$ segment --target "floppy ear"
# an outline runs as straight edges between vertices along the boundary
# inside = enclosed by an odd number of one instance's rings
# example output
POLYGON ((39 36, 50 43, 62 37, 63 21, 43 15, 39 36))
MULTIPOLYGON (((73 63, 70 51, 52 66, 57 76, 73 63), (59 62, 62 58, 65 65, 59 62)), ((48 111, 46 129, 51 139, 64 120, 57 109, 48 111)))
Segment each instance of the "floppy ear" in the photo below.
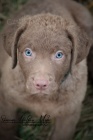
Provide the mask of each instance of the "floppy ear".
POLYGON ((80 28, 76 25, 75 27, 71 26, 67 29, 68 34, 73 44, 72 53, 71 70, 72 68, 72 66, 79 63, 80 62, 87 57, 87 56, 89 52, 90 46, 91 48, 92 42, 90 38, 89 38, 87 34, 84 30, 80 28))
POLYGON ((10 25, 6 26, 4 30, 3 37, 3 41, 4 39, 3 44, 4 48, 8 54, 9 55, 11 56, 13 61, 12 66, 12 68, 15 68, 17 63, 17 48, 18 42, 20 38, 20 37, 24 31, 25 31, 31 20, 31 16, 27 15, 28 16, 25 16, 21 18, 18 20, 16 21, 19 21, 12 24, 11 22, 10 25))
POLYGON ((20 28, 15 27, 17 28, 13 28, 16 26, 12 25, 10 26, 5 33, 5 35, 3 35, 4 43, 3 45, 5 49, 8 54, 8 55, 12 56, 12 68, 15 68, 17 64, 17 48, 18 42, 22 33, 24 32, 26 28, 26 24, 25 24, 21 26, 18 27, 20 28))
POLYGON ((18 28, 14 36, 14 39, 11 49, 12 54, 11 52, 12 58, 12 68, 15 68, 17 64, 17 50, 18 42, 22 33, 25 31, 26 27, 26 24, 25 26, 21 27, 18 28))
POLYGON ((89 35, 89 36, 93 36, 93 18, 91 14, 87 8, 79 3, 75 1, 71 1, 71 0, 67 2, 66 1, 66 5, 68 9, 72 16, 72 17, 77 24, 79 26, 85 30, 89 35))

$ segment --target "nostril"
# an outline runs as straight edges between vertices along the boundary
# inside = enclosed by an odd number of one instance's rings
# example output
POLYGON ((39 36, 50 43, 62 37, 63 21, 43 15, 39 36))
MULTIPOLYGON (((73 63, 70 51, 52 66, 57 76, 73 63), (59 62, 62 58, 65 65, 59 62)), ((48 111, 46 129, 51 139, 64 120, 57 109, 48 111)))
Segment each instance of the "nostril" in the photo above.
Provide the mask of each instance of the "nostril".
POLYGON ((36 86, 41 88, 46 87, 48 86, 46 85, 40 84, 36 84, 36 86))
POLYGON ((35 86, 39 87, 41 85, 38 84, 35 86))
POLYGON ((43 89, 47 88, 48 84, 47 80, 36 80, 35 83, 36 88, 39 89, 43 89))

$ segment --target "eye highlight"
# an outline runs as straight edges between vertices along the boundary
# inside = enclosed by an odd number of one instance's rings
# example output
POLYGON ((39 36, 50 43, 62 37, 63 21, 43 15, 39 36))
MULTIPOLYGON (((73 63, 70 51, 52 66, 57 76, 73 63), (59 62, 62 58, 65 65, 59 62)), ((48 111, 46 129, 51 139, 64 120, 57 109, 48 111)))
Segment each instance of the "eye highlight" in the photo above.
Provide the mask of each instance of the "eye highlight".
POLYGON ((55 57, 57 59, 61 59, 63 57, 63 53, 61 51, 57 51, 59 52, 56 52, 55 57))
POLYGON ((30 57, 32 56, 32 50, 30 48, 26 48, 24 52, 25 56, 30 57))

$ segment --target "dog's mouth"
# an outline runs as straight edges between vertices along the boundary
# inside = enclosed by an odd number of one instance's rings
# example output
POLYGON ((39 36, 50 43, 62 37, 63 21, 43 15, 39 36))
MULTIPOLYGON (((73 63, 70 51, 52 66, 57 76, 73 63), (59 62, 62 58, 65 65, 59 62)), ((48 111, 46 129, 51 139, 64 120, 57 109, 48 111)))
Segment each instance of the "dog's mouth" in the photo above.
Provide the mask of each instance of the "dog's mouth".
POLYGON ((38 96, 47 96, 51 94, 51 91, 49 91, 41 89, 42 90, 35 90, 32 92, 33 91, 28 91, 28 94, 32 96, 35 96, 33 95, 38 96))
POLYGON ((40 101, 40 102, 43 101, 56 100, 57 99, 59 95, 58 92, 59 88, 58 84, 54 83, 56 84, 50 84, 52 85, 47 88, 46 88, 42 89, 44 88, 38 89, 34 87, 34 86, 30 84, 30 86, 26 84, 26 91, 27 95, 26 93, 26 99, 30 101, 31 102, 35 101, 34 102, 34 103, 40 101))
POLYGON ((56 83, 52 84, 50 86, 46 87, 42 87, 36 88, 33 84, 29 86, 29 84, 26 84, 26 93, 27 93, 31 96, 50 96, 56 93, 59 87, 56 83))
POLYGON ((27 91, 28 95, 27 93, 27 98, 29 98, 29 100, 35 99, 34 100, 34 101, 37 100, 44 100, 42 99, 46 100, 51 99, 52 97, 52 99, 57 96, 58 96, 57 92, 59 91, 56 89, 50 89, 42 90, 32 89, 31 91, 31 89, 27 91))

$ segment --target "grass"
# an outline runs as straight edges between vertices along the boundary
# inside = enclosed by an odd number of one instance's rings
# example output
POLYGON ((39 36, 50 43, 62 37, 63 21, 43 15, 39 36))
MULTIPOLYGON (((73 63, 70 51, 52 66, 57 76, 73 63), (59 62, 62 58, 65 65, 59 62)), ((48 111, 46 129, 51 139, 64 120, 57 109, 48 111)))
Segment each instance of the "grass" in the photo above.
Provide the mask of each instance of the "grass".
POLYGON ((12 13, 20 9, 28 0, 1 0, 0 3, 0 29, 1 31, 3 27, 5 23, 5 22, 9 17, 10 13, 12 13))
MULTIPOLYGON (((74 140, 93 140, 93 84, 89 83, 88 85, 86 97, 84 103, 84 105, 82 111, 80 120, 77 126, 76 132, 74 138, 74 140)), ((32 131, 32 127, 22 127, 20 124, 18 128, 18 132, 17 139, 20 140, 42 140, 46 138, 50 133, 49 132, 52 127, 51 125, 44 130, 44 128, 38 126, 38 127, 35 126, 32 131), (42 133, 41 137, 36 138, 39 134, 39 133, 41 134, 42 133), (43 133, 42 134, 43 130, 48 133, 43 133)), ((11 12, 14 12, 22 7, 27 1, 28 0, 1 0, 0 3, 0 30, 2 30, 6 20, 8 19, 11 12)), ((76 0, 79 2, 83 4, 87 7, 88 7, 91 12, 93 12, 93 0, 76 0)), ((29 112, 25 112, 26 117, 28 114, 29 116, 29 112)), ((20 113, 24 113, 22 112, 20 111, 20 113)))

